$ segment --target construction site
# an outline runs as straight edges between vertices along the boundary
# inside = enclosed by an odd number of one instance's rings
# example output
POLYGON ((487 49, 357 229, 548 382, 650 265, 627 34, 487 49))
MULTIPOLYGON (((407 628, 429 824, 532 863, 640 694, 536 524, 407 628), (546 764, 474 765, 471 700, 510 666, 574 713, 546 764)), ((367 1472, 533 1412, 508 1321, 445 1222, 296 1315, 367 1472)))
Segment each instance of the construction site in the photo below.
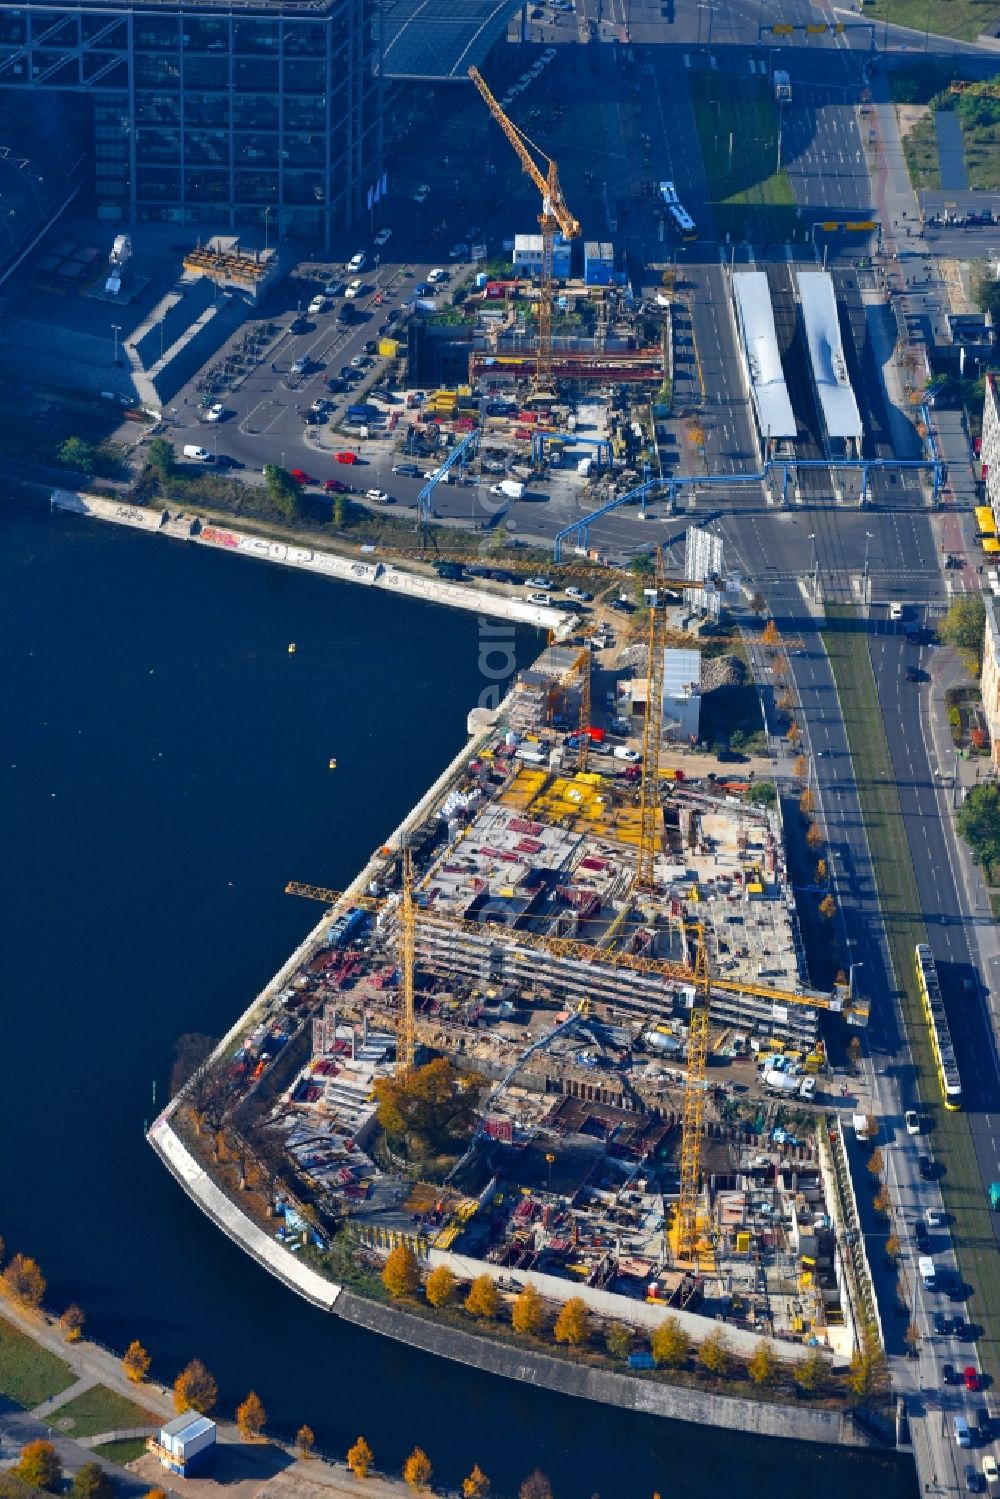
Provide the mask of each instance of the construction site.
POLYGON ((746 1328, 850 1351, 854 1327, 835 1225, 835 1187, 820 1099, 831 1092, 824 1024, 865 1024, 865 1005, 842 985, 827 993, 808 984, 777 808, 747 801, 748 782, 687 779, 661 755, 664 632, 672 590, 687 586, 660 574, 651 588, 644 719, 612 740, 591 724, 589 648, 550 645, 518 681, 424 817, 405 837, 381 849, 361 894, 290 883, 288 891, 329 905, 319 938, 231 1062, 245 1083, 245 1102, 280 1136, 297 1180, 330 1221, 338 1220, 369 1253, 383 1254, 402 1239, 468 1278, 485 1267, 503 1283, 527 1273, 555 1300, 581 1287, 604 1298, 613 1314, 642 1324, 662 1304, 724 1317, 746 1328), (477 1087, 476 1125, 443 1176, 399 1175, 378 1119, 377 1083, 444 1056, 477 1087), (281 1051, 286 1061, 267 1086, 268 1069, 281 1051))

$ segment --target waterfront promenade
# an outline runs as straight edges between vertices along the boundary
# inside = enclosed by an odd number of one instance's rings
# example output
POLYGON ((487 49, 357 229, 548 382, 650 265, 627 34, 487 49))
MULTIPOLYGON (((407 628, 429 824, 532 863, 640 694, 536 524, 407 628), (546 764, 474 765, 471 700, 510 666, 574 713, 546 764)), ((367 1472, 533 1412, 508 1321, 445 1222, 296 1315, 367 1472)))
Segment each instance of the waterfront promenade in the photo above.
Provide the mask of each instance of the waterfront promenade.
POLYGON ((315 1457, 302 1461, 291 1448, 273 1441, 245 1442, 235 1423, 218 1420, 218 1451, 206 1473, 195 1480, 178 1480, 164 1474, 157 1459, 149 1454, 124 1470, 90 1450, 100 1444, 154 1431, 155 1427, 100 1433, 77 1442, 50 1423, 58 1420, 58 1409, 97 1384, 150 1411, 160 1421, 169 1421, 175 1414, 172 1391, 150 1380, 136 1385, 125 1376, 119 1356, 87 1338, 68 1344, 58 1326, 44 1314, 27 1313, 9 1301, 0 1302, 0 1317, 69 1366, 75 1378, 71 1386, 27 1412, 0 1396, 0 1471, 15 1465, 21 1448, 29 1441, 43 1439, 54 1443, 63 1470, 71 1476, 87 1462, 98 1461, 118 1482, 116 1493, 131 1499, 159 1486, 168 1493, 206 1499, 224 1492, 228 1499, 250 1499, 265 1492, 269 1499, 319 1499, 323 1495, 368 1496, 385 1499, 406 1489, 401 1480, 372 1474, 362 1483, 342 1464, 315 1457))

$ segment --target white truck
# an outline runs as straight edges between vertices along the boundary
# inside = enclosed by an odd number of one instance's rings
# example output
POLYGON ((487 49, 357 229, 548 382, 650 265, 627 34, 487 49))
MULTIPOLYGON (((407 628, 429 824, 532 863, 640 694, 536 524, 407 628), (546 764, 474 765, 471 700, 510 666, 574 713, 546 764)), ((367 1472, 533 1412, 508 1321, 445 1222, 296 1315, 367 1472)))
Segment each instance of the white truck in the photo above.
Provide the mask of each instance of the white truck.
POLYGON ((775 69, 773 75, 774 98, 779 104, 792 102, 792 90, 790 76, 786 70, 775 69))
POLYGON ((632 748, 625 746, 615 746, 613 753, 614 758, 626 761, 633 764, 640 762, 642 758, 641 754, 632 748))
POLYGON ((854 1113, 852 1117, 852 1123, 855 1135, 858 1141, 863 1142, 869 1140, 869 1134, 868 1115, 861 1113, 854 1113))
POLYGON ((764 1074, 763 1083, 765 1091, 779 1096, 790 1097, 798 1094, 801 1079, 788 1073, 771 1069, 764 1074))
POLYGON ((918 1260, 918 1271, 925 1289, 932 1290, 936 1289, 936 1268, 933 1258, 929 1256, 920 1256, 918 1260))
POLYGON ((491 494, 514 500, 522 499, 526 486, 520 481, 505 479, 490 487, 491 494))

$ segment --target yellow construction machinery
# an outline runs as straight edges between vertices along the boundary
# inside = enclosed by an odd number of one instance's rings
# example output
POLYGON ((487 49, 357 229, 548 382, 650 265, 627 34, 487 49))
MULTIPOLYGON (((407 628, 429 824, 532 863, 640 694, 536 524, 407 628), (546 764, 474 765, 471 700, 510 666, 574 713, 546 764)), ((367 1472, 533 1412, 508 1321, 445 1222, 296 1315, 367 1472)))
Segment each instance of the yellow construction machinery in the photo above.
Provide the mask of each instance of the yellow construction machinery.
POLYGON ((639 890, 652 891, 655 887, 655 865, 661 815, 660 800, 659 765, 662 736, 662 705, 666 619, 666 604, 662 549, 657 546, 654 580, 655 592, 649 612, 647 678, 647 692, 643 730, 643 756, 640 789, 640 824, 635 885, 639 890))
POLYGON ((566 207, 559 181, 557 164, 533 142, 510 120, 475 67, 469 67, 469 75, 520 160, 522 168, 540 192, 542 203, 538 217, 542 238, 542 253, 538 335, 535 378, 536 387, 551 385, 552 366, 553 250, 556 233, 561 232, 566 241, 578 237, 581 231, 579 223, 566 207), (531 153, 536 152, 545 164, 544 173, 531 153))

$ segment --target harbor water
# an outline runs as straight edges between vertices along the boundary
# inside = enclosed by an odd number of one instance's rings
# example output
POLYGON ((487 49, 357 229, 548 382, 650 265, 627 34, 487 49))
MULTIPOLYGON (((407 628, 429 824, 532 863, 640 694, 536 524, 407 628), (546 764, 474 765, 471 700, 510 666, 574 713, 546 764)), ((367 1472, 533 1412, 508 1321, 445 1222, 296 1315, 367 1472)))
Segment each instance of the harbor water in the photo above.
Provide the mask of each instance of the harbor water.
POLYGON ((0 818, 4 1042, 0 1058, 0 1139, 3 1143, 1 1233, 8 1247, 36 1255, 49 1281, 49 1305, 81 1304, 91 1334, 118 1348, 139 1337, 164 1381, 196 1354, 215 1372, 228 1409, 255 1388, 275 1429, 288 1434, 308 1422, 321 1448, 340 1454, 362 1432, 383 1468, 396 1471, 416 1442, 430 1453, 438 1483, 456 1484, 477 1460, 504 1496, 536 1465, 549 1473, 557 1499, 759 1495, 793 1483, 813 1499, 911 1499, 913 1468, 893 1455, 803 1447, 626 1415, 488 1377, 358 1331, 300 1301, 243 1255, 188 1201, 143 1140, 144 1127, 165 1099, 173 1042, 185 1031, 221 1035, 316 920, 318 908, 282 894, 289 878, 341 888, 462 744, 467 710, 494 689, 500 668, 529 665, 541 645, 539 632, 283 570, 23 506, 0 511, 0 818))

